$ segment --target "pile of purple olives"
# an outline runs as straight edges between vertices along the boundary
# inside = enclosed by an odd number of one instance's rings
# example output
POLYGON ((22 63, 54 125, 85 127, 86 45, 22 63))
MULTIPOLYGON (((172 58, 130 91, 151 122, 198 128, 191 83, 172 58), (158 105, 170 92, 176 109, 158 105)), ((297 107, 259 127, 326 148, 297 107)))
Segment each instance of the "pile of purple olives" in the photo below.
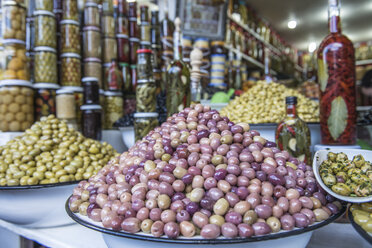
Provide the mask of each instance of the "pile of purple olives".
POLYGON ((219 112, 197 103, 168 118, 161 126, 156 128, 131 148, 109 163, 87 181, 81 181, 74 190, 69 202, 70 211, 86 215, 94 221, 101 222, 104 227, 131 233, 143 232, 158 237, 164 235, 173 239, 180 236, 189 237, 200 235, 208 240, 222 236, 228 238, 240 237, 244 238, 298 228, 304 228, 314 223, 328 219, 332 215, 338 213, 342 206, 323 190, 317 184, 311 167, 290 156, 288 152, 279 150, 274 142, 267 141, 257 131, 251 130, 247 123, 234 124, 226 117, 220 116, 219 112))

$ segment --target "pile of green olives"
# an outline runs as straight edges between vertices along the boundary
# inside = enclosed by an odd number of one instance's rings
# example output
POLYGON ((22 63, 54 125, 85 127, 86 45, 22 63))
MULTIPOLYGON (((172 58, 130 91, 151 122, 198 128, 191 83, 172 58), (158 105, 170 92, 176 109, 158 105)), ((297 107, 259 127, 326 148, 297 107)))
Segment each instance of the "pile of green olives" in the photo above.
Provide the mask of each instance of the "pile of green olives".
POLYGON ((353 156, 355 157, 350 161, 345 153, 337 153, 329 152, 327 156, 327 160, 323 161, 319 169, 320 174, 323 181, 325 185, 332 189, 336 193, 345 196, 351 196, 364 197, 368 196, 372 194, 372 166, 371 162, 366 161, 362 155, 353 156))
POLYGON ((101 143, 94 140, 85 138, 82 134, 67 126, 65 122, 58 119, 53 115, 46 117, 42 117, 40 121, 31 126, 31 128, 26 130, 24 134, 10 141, 4 146, 0 146, 0 186, 36 185, 41 184, 59 183, 87 179, 96 173, 113 158, 118 155, 111 145, 105 142, 101 143))
POLYGON ((372 204, 370 201, 369 203, 353 204, 350 208, 351 211, 355 222, 362 227, 365 231, 371 233, 372 235, 372 204))

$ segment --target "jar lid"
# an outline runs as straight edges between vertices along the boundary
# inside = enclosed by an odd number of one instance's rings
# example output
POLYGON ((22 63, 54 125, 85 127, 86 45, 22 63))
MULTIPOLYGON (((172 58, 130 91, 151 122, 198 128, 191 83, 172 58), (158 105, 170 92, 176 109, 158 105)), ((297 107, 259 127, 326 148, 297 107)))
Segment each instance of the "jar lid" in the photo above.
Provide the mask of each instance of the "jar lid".
POLYGON ((214 76, 210 77, 211 80, 215 80, 213 79, 219 80, 223 80, 226 78, 224 77, 212 77, 214 76))
POLYGON ((75 93, 76 92, 81 93, 83 92, 83 88, 82 87, 74 86, 65 86, 60 89, 65 89, 69 91, 71 91, 75 93))
POLYGON ((98 58, 86 58, 85 57, 84 62, 94 62, 101 63, 101 60, 98 58))
POLYGON ((24 4, 18 3, 15 1, 4 1, 3 3, 2 1, 2 6, 18 6, 22 8, 26 8, 26 6, 24 4))
POLYGON ((119 63, 120 66, 125 67, 129 66, 129 63, 119 63))
POLYGON ((111 65, 111 63, 109 61, 108 63, 104 63, 103 66, 104 67, 110 67, 111 65))
POLYGON ((82 105, 80 108, 80 110, 84 111, 85 110, 102 110, 102 107, 99 105, 82 105))
POLYGON ((130 68, 134 69, 138 67, 137 66, 136 64, 132 64, 131 63, 130 68))
POLYGON ((56 94, 69 94, 73 95, 74 93, 74 91, 73 90, 68 88, 69 87, 63 87, 59 89, 56 91, 56 94))
POLYGON ((140 42, 140 39, 139 38, 131 37, 130 36, 129 41, 134 42, 140 42))
POLYGON ((58 84, 52 83, 37 83, 32 86, 36 89, 60 89, 60 86, 58 84))
POLYGON ((82 83, 94 81, 95 82, 99 82, 98 78, 94 77, 83 77, 81 81, 84 82, 82 83))
POLYGON ((123 38, 128 39, 128 35, 122 34, 116 34, 116 37, 119 38, 123 38))
POLYGON ((61 22, 60 20, 60 25, 69 24, 75 25, 79 26, 79 22, 78 21, 70 20, 62 20, 61 22))
POLYGON ((31 82, 26 80, 15 80, 11 79, 13 80, 1 80, 0 83, 0 87, 3 86, 22 86, 26 87, 33 88, 33 86, 31 82))
POLYGON ((224 46, 225 42, 223 41, 212 41, 211 44, 213 46, 224 46))
POLYGON ((209 56, 214 57, 226 57, 226 55, 224 54, 212 54, 209 56))
POLYGON ((204 41, 208 42, 210 40, 207 38, 199 37, 195 39, 194 42, 200 41, 204 41))
POLYGON ((138 54, 146 53, 150 53, 151 55, 152 51, 151 49, 139 49, 135 52, 138 54))
POLYGON ((83 31, 95 31, 100 32, 100 28, 95 26, 87 26, 83 28, 83 31))
POLYGON ((150 22, 144 21, 142 22, 141 22, 140 26, 150 26, 150 22))
POLYGON ((140 44, 143 45, 147 46, 151 46, 151 42, 147 41, 140 41, 140 44))
POLYGON ((140 79, 136 81, 138 82, 136 83, 141 84, 150 83, 154 83, 154 81, 153 80, 145 79, 140 79))
POLYGON ((64 53, 59 57, 64 58, 68 58, 69 57, 81 59, 81 56, 79 54, 75 53, 64 53))
POLYGON ((156 118, 160 115, 156 112, 136 112, 138 113, 134 113, 134 118, 141 118, 152 117, 156 117, 156 118))
POLYGON ((225 72, 225 70, 221 69, 211 69, 212 74, 214 72, 225 72))
POLYGON ((104 95, 107 96, 123 96, 123 93, 118 91, 105 91, 104 95))
POLYGON ((62 14, 63 13, 63 9, 53 9, 53 13, 58 14, 62 14))
POLYGON ((50 47, 44 46, 37 46, 39 47, 34 47, 34 52, 40 52, 45 51, 55 53, 57 53, 56 49, 50 47))
POLYGON ((41 10, 36 10, 38 11, 34 11, 33 14, 34 16, 43 15, 47 15, 53 17, 55 17, 54 13, 50 12, 51 11, 41 10))
POLYGON ((161 47, 161 45, 155 44, 151 44, 151 47, 154 49, 160 49, 161 47))
POLYGON ((104 95, 105 91, 103 89, 99 89, 99 93, 100 95, 104 95))
POLYGON ((137 23, 137 17, 131 17, 130 16, 129 21, 136 21, 137 23))
POLYGON ((3 45, 16 44, 24 45, 25 47, 26 43, 26 42, 22 40, 14 39, 3 39, 2 42, 3 45))
POLYGON ((93 2, 89 2, 85 3, 85 6, 83 7, 97 7, 98 9, 98 4, 93 2))

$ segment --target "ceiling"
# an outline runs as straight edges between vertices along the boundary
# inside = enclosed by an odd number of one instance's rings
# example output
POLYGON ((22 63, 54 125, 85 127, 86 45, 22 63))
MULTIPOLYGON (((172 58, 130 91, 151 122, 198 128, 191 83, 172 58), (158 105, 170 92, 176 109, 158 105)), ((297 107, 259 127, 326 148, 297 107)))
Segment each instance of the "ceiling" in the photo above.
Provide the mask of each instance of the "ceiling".
MULTIPOLYGON (((314 42, 318 45, 328 32, 327 21, 328 12, 327 9, 328 0, 251 0, 245 0, 262 18, 266 19, 283 38, 287 42, 294 47, 300 50, 307 50, 310 42, 314 42), (288 29, 287 22, 294 18, 297 22, 297 27, 294 29, 288 29)), ((372 0, 341 0, 341 19, 343 33, 349 37, 353 42, 372 41, 372 0)))

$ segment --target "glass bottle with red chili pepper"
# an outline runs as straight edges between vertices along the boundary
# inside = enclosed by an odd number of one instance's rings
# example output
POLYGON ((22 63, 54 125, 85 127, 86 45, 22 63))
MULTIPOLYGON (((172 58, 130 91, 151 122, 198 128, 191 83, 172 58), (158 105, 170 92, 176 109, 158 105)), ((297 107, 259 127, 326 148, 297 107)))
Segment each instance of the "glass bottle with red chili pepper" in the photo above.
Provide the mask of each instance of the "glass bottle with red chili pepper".
POLYGON ((123 80, 121 71, 119 69, 115 59, 113 59, 111 63, 111 65, 105 76, 106 76, 107 80, 107 85, 105 85, 105 89, 107 90, 114 91, 120 91, 122 90, 123 80))
POLYGON ((318 78, 320 85, 321 92, 320 107, 320 119, 322 144, 348 145, 355 144, 356 140, 356 94, 355 71, 355 56, 353 44, 346 36, 341 33, 340 12, 339 0, 329 0, 329 34, 321 43, 317 53, 318 63, 318 78))
POLYGON ((305 121, 304 121, 298 117, 296 111, 297 97, 293 96, 289 96, 285 98, 286 104, 286 117, 278 124, 275 137, 276 137, 276 142, 281 150, 287 150, 291 155, 299 160, 308 164, 311 164, 311 160, 310 145, 311 144, 310 131, 305 121))

